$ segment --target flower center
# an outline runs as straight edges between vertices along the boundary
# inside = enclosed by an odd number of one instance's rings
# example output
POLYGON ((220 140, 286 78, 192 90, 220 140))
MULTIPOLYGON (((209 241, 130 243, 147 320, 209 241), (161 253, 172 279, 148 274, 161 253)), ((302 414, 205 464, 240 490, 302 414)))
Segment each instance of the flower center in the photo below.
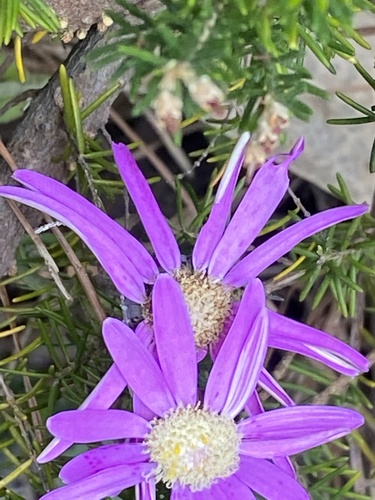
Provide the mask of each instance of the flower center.
POLYGON ((184 408, 178 408, 169 412, 162 419, 155 419, 151 422, 152 430, 145 440, 145 444, 152 460, 157 466, 153 473, 157 481, 163 481, 169 489, 176 482, 183 486, 188 486, 193 491, 199 491, 209 487, 218 480, 230 476, 238 469, 239 459, 239 448, 241 437, 233 420, 197 407, 188 406, 184 408))
POLYGON ((214 280, 203 273, 195 271, 191 271, 187 268, 181 268, 175 273, 175 277, 182 289, 187 303, 194 332, 195 342, 197 347, 204 347, 217 341, 224 328, 225 321, 231 316, 231 289, 225 286, 220 282, 214 280))

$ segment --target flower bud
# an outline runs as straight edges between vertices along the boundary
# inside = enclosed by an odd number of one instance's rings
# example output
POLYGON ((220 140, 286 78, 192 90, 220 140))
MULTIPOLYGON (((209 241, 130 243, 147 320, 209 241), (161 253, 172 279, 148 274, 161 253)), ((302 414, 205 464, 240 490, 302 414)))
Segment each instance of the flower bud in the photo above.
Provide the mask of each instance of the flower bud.
POLYGON ((166 129, 170 133, 175 133, 178 129, 180 125, 182 118, 182 113, 183 103, 181 99, 174 94, 168 90, 161 90, 153 103, 153 106, 155 110, 156 119, 159 126, 166 129))
POLYGON ((220 88, 214 83, 208 75, 203 75, 184 82, 185 83, 192 98, 204 111, 211 113, 218 118, 224 118, 227 112, 226 108, 223 106, 224 94, 220 88))

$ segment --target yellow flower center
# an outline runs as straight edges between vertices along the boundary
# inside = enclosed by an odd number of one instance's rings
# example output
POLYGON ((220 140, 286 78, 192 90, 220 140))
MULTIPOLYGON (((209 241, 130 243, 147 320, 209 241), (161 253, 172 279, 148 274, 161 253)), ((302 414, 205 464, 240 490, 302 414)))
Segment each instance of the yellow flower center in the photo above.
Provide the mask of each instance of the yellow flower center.
POLYGON ((225 286, 220 282, 209 277, 204 273, 195 271, 191 271, 187 268, 182 268, 175 273, 175 277, 182 289, 189 309, 191 321, 194 330, 195 342, 197 347, 204 347, 217 341, 224 328, 225 321, 231 316, 231 289, 225 286))
POLYGON ((152 473, 157 481, 163 481, 169 489, 177 482, 183 486, 187 486, 193 491, 200 491, 209 487, 220 479, 231 476, 238 468, 239 460, 239 447, 241 438, 234 420, 197 407, 189 406, 185 408, 178 408, 167 413, 163 418, 155 419, 151 422, 152 430, 145 440, 145 445, 152 461, 156 463, 156 468, 152 473))

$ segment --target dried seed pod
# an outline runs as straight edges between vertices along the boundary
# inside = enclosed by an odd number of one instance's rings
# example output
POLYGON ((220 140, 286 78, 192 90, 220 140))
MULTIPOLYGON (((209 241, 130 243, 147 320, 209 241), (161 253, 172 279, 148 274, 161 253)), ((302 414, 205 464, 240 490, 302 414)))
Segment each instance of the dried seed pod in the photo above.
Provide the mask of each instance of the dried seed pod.
POLYGON ((250 183, 255 171, 264 163, 266 159, 276 148, 279 144, 282 130, 289 126, 289 111, 284 105, 274 100, 271 95, 266 95, 263 99, 264 109, 258 120, 258 127, 253 135, 253 139, 248 147, 245 155, 244 166, 247 171, 246 178, 246 182, 250 183))
POLYGON ((108 26, 112 24, 112 20, 104 12, 109 9, 118 10, 118 4, 113 0, 46 0, 46 4, 54 9, 60 21, 60 25, 63 31, 62 38, 63 42, 69 42, 75 35, 80 39, 84 39, 88 31, 93 24, 97 24, 99 29, 103 30, 108 26))

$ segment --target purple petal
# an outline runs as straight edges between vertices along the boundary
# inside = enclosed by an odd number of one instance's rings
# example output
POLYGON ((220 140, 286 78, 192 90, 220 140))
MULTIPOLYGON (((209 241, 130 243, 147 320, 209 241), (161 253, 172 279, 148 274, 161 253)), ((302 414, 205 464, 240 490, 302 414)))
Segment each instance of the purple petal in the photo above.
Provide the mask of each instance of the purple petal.
MULTIPOLYGON (((265 225, 283 197, 289 184, 288 173, 288 167, 291 161, 290 157, 286 156, 280 164, 274 164, 274 158, 261 167, 247 191, 232 218, 220 241, 217 245, 210 261, 207 274, 222 279, 229 270, 248 248, 265 225)), ((295 153, 292 157, 296 157, 295 153)))
POLYGON ((150 477, 147 481, 143 481, 137 485, 135 487, 135 496, 136 500, 156 500, 156 492, 155 481, 151 478, 150 477))
POLYGON ((155 338, 159 363, 177 404, 188 405, 195 405, 197 396, 197 356, 195 346, 193 330, 191 324, 188 307, 181 289, 177 282, 167 274, 161 274, 157 279, 153 289, 152 300, 155 338))
POLYGON ((369 367, 369 361, 357 351, 343 342, 322 331, 290 319, 269 310, 270 323, 269 346, 298 353, 312 358, 323 363, 339 372, 349 376, 355 376, 362 372, 368 371, 369 367))
POLYGON ((264 412, 265 411, 261 402, 259 395, 257 391, 254 391, 250 396, 247 401, 244 408, 248 415, 256 415, 264 412))
POLYGON ((64 483, 71 483, 82 480, 89 476, 93 475, 100 471, 120 465, 140 463, 148 461, 149 457, 144 452, 144 445, 136 443, 123 443, 119 444, 113 444, 99 447, 80 454, 68 462, 61 470, 59 476, 64 483))
POLYGON ((91 410, 87 409, 84 411, 75 410, 63 411, 51 417, 47 420, 47 427, 52 434, 63 439, 72 441, 76 443, 89 443, 116 439, 129 438, 142 438, 149 432, 148 423, 145 419, 133 413, 123 410, 91 410))
POLYGON ((270 458, 298 453, 342 437, 363 424, 365 418, 357 412, 346 408, 323 406, 300 406, 298 407, 289 407, 275 410, 251 417, 239 423, 238 428, 244 437, 241 444, 241 453, 255 457, 264 458, 270 458))
POLYGON ((168 273, 181 267, 181 255, 175 237, 164 216, 161 212, 148 183, 142 174, 129 149, 123 144, 112 143, 112 147, 115 161, 132 199, 136 207, 146 231, 154 249, 156 256, 160 264, 168 273))
POLYGON ((205 391, 204 403, 210 410, 220 412, 235 417, 243 408, 248 398, 255 388, 266 355, 268 332, 268 318, 265 307, 265 296, 263 286, 259 280, 254 280, 249 284, 244 293, 238 312, 218 354, 210 374, 205 391))
POLYGON ((101 500, 106 497, 110 497, 117 496, 121 491, 142 481, 143 477, 151 472, 155 465, 148 463, 142 463, 140 464, 134 464, 122 465, 101 471, 94 475, 77 482, 68 485, 50 492, 43 496, 40 500, 81 500, 85 499, 96 500, 101 500))
MULTIPOLYGON (((98 384, 82 404, 78 410, 91 409, 108 409, 120 395, 126 387, 126 382, 115 364, 113 364, 102 378, 98 384)), ((68 448, 74 444, 74 441, 68 441, 57 438, 54 438, 38 457, 37 460, 40 463, 45 463, 52 460, 65 452, 68 448)))
POLYGON ((235 474, 241 480, 251 488, 267 500, 308 500, 310 497, 301 484, 288 474, 267 460, 258 459, 247 456, 241 456, 240 468, 235 474))
POLYGON ((229 160, 223 176, 219 185, 212 208, 207 221, 200 230, 193 250, 192 259, 194 269, 204 271, 208 266, 211 257, 224 232, 230 214, 230 210, 238 177, 243 161, 245 152, 245 148, 250 138, 250 134, 247 132, 242 135, 237 143, 229 160))
MULTIPOLYGON (((219 498, 223 498, 223 500, 231 500, 229 499, 238 500, 256 500, 256 498, 249 487, 243 482, 242 482, 236 474, 235 474, 225 479, 222 479, 211 487, 212 494, 212 498, 215 500, 219 498)), ((199 500, 203 500, 210 497, 205 497, 201 496, 199 500)))
MULTIPOLYGON (((158 362, 155 343, 154 332, 152 326, 144 321, 140 322, 135 329, 137 335, 143 344, 150 352, 157 362, 158 362)), ((149 421, 153 420, 157 415, 144 404, 137 395, 136 393, 133 393, 133 411, 138 415, 149 421)))
POLYGON ((163 374, 154 358, 147 348, 132 330, 120 321, 113 318, 107 318, 103 324, 103 337, 111 356, 131 388, 148 408, 160 416, 170 409, 175 407, 176 403, 163 374))
POLYGON ((360 216, 368 211, 368 205, 354 205, 330 209, 298 222, 292 226, 285 229, 258 247, 234 266, 225 277, 223 281, 230 286, 239 287, 244 286, 252 278, 256 277, 266 268, 292 249, 303 240, 331 226, 340 222, 360 216))
POLYGON ((37 192, 30 191, 26 189, 10 186, 0 187, 0 195, 14 200, 47 213, 59 220, 76 232, 92 251, 98 259, 111 278, 113 282, 120 292, 130 299, 139 303, 143 303, 145 294, 144 284, 140 275, 122 249, 117 246, 113 241, 107 238, 106 231, 102 229, 103 225, 85 218, 78 212, 67 207, 61 203, 37 192))
MULTIPOLYGON (((294 406, 295 404, 291 397, 290 397, 280 385, 264 367, 260 373, 259 380, 259 385, 267 392, 279 402, 283 405, 288 406, 294 406)), ((268 347, 270 344, 268 341, 268 347)))
POLYGON ((194 495, 189 488, 177 485, 172 488, 171 496, 171 500, 193 500, 195 499, 194 495))
POLYGON ((297 479, 297 474, 292 462, 290 458, 288 457, 274 457, 272 461, 278 467, 295 479, 297 479))
POLYGON ((146 282, 151 283, 153 282, 158 273, 158 269, 152 257, 140 242, 125 229, 85 198, 63 184, 55 180, 37 172, 30 170, 16 170, 12 177, 25 186, 42 194, 62 204, 85 217, 89 221, 94 221, 106 235, 108 239, 113 241, 116 246, 124 252, 126 256, 132 263, 138 272, 146 282))

